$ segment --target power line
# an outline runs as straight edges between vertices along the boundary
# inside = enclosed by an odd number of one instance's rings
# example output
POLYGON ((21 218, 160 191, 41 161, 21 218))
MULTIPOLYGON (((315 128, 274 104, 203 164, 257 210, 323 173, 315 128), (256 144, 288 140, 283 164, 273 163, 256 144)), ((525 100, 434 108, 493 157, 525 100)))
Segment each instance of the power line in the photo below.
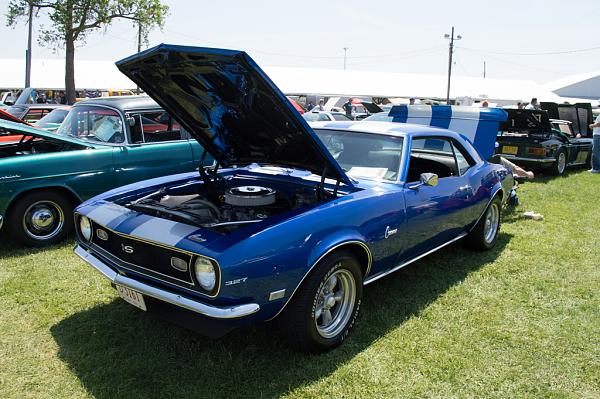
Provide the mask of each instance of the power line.
MULTIPOLYGON (((274 52, 265 50, 248 48, 246 51, 261 54, 273 56, 294 58, 315 59, 338 60, 342 57, 339 56, 320 56, 304 54, 295 54, 274 52)), ((412 50, 403 52, 369 55, 347 56, 347 60, 354 59, 385 58, 390 58, 420 53, 426 51, 439 49, 442 46, 436 46, 428 48, 412 50)), ((196 40, 197 38, 190 35, 175 31, 165 29, 165 31, 171 33, 184 37, 196 40)), ((230 43, 214 42, 206 41, 211 45, 230 47, 234 47, 230 43)))
POLYGON ((457 46, 457 47, 467 51, 483 53, 490 54, 502 55, 521 56, 535 56, 554 55, 569 54, 585 52, 600 50, 600 46, 593 47, 581 49, 569 50, 558 51, 542 52, 526 53, 520 52, 508 52, 487 50, 481 49, 477 49, 462 47, 457 46))

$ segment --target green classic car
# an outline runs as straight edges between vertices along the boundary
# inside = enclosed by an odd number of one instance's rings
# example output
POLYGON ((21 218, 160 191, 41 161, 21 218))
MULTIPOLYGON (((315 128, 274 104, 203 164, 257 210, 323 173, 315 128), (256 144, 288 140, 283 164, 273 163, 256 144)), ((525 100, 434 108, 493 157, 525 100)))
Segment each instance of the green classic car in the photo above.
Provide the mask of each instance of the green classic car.
POLYGON ((115 187, 150 178, 195 170, 201 161, 209 165, 213 159, 204 159, 202 147, 174 120, 151 99, 144 96, 129 96, 86 100, 76 104, 71 110, 57 131, 53 133, 6 121, 0 121, 0 128, 14 134, 14 140, 0 142, 0 226, 11 238, 29 246, 40 246, 55 243, 63 239, 73 226, 72 209, 82 201, 115 187))

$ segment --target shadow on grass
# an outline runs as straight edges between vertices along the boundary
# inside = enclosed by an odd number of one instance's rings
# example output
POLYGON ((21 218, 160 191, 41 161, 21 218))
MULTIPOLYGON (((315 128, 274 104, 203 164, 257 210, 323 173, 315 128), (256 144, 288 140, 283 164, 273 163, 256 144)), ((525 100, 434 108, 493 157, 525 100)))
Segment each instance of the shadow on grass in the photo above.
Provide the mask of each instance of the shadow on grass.
POLYGON ((494 261, 512 237, 502 232, 495 248, 488 252, 476 253, 463 250, 459 244, 455 244, 366 287, 361 315, 353 331, 341 347, 323 355, 306 355, 290 351, 270 324, 238 330, 219 340, 213 341, 196 334, 152 318, 120 300, 116 300, 72 315, 51 327, 51 332, 59 347, 59 356, 66 363, 95 398, 203 397, 277 397, 289 391, 325 377, 368 347, 375 341, 422 311, 450 288, 484 265, 494 261))

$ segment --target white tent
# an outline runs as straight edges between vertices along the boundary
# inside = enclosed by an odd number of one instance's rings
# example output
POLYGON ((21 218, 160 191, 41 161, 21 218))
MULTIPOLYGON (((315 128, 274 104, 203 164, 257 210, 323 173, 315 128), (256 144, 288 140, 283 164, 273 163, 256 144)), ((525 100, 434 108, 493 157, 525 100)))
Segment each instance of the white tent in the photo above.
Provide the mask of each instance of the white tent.
MULTIPOLYGON (((446 98, 447 76, 443 75, 434 75, 362 71, 278 67, 266 67, 265 71, 284 93, 291 94, 326 94, 342 96, 401 97, 413 97, 442 99, 446 98)), ((514 80, 466 77, 462 76, 452 76, 451 98, 468 97, 475 99, 486 99, 501 104, 514 103, 519 100, 528 102, 532 97, 537 97, 540 101, 561 102, 566 101, 538 83, 530 80, 514 80)))
MULTIPOLYGON (((285 94, 304 94, 376 97, 413 97, 442 99, 446 97, 446 75, 435 75, 365 71, 278 67, 265 67, 265 72, 285 94)), ((545 87, 531 80, 513 80, 452 76, 451 98, 466 97, 474 99, 487 99, 500 105, 514 103, 518 100, 529 101, 533 96, 542 101, 562 102, 567 99, 560 97, 545 87)), ((112 61, 75 60, 75 81, 77 89, 134 89, 135 84, 119 72, 112 61)), ((31 86, 46 89, 57 89, 64 88, 64 59, 33 59, 31 86)), ((0 59, 0 89, 15 89, 24 86, 24 59, 0 59)))
MULTIPOLYGON (((113 62, 105 61, 75 60, 75 83, 77 89, 130 89, 135 88, 135 84, 121 73, 116 67, 113 62)), ((31 87, 47 89, 65 89, 65 61, 58 59, 33 59, 31 73, 31 87)), ((25 75, 25 59, 0 59, 0 89, 15 89, 24 87, 25 75)))
POLYGON ((596 71, 583 74, 572 75, 546 84, 545 86, 559 96, 584 98, 595 100, 600 99, 600 71, 596 71))

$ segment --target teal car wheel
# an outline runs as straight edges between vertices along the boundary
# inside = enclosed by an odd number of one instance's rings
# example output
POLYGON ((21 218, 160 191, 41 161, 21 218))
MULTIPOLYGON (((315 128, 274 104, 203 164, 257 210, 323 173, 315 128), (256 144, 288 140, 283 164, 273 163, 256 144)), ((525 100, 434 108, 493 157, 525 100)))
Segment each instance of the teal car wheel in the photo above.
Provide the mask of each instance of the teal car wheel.
POLYGON ((68 232, 72 229, 73 223, 71 215, 73 207, 69 200, 62 195, 52 191, 41 191, 28 194, 18 199, 14 207, 9 214, 8 227, 11 237, 20 242, 26 245, 33 246, 41 246, 53 244, 62 240, 68 232))

